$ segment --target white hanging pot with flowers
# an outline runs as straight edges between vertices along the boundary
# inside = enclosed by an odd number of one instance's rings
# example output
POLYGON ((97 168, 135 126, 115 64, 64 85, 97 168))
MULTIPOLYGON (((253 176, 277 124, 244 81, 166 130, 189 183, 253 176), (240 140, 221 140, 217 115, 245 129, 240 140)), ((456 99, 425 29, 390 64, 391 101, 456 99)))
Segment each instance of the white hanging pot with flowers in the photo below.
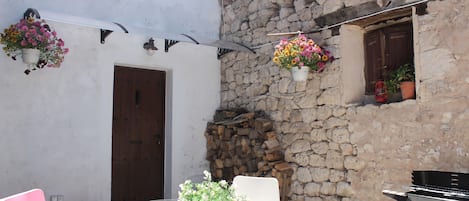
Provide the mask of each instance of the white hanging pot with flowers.
POLYGON ((298 37, 291 40, 286 39, 282 39, 279 44, 275 46, 275 50, 273 60, 274 64, 275 63, 282 68, 290 70, 294 81, 306 81, 308 77, 309 70, 319 73, 323 71, 326 63, 334 60, 329 51, 323 49, 311 39, 308 39, 304 34, 299 34, 298 37))
POLYGON ((60 67, 60 66, 64 59, 64 55, 68 53, 69 49, 64 47, 64 41, 58 37, 56 32, 43 20, 37 19, 33 17, 29 17, 26 19, 22 19, 17 23, 11 25, 0 34, 0 44, 4 45, 3 49, 7 56, 8 56, 15 60, 17 56, 21 55, 24 63, 25 63, 29 66, 25 71, 26 74, 30 74, 31 70, 41 69, 45 67, 60 67))

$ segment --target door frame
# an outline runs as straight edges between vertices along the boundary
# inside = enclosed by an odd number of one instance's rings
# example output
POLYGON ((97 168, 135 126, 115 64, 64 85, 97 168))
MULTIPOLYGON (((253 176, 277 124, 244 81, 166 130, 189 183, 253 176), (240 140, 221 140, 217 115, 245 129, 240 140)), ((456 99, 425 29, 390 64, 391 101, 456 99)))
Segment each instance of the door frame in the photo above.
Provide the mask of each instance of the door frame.
MULTIPOLYGON (((112 120, 113 95, 114 85, 114 71, 116 66, 119 66, 131 68, 152 70, 165 71, 165 115, 164 113, 165 120, 164 127, 165 125, 164 140, 164 158, 163 162, 164 172, 164 185, 163 194, 165 198, 171 198, 172 190, 172 100, 173 88, 172 84, 173 72, 172 70, 167 68, 136 65, 124 63, 114 63, 112 69, 111 89, 111 115, 110 119, 112 120)), ((110 149, 111 147, 110 154, 111 154, 110 158, 112 158, 112 130, 111 128, 110 149)), ((112 162, 110 159, 109 166, 111 171, 109 173, 111 181, 112 179, 112 162)), ((108 192, 111 198, 112 189, 108 192)))

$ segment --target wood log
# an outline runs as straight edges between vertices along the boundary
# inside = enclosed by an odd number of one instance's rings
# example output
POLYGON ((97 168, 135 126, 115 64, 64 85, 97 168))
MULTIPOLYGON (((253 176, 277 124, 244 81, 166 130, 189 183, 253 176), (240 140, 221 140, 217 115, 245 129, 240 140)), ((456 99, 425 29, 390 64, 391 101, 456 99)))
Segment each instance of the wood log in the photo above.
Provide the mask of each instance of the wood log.
POLYGON ((224 161, 220 159, 216 159, 215 162, 215 167, 218 168, 223 168, 224 167, 223 162, 224 161))
POLYGON ((243 165, 239 167, 238 170, 240 174, 243 174, 247 172, 247 166, 243 165))
POLYGON ((249 135, 249 134, 251 130, 250 128, 239 128, 236 130, 236 134, 241 136, 245 136, 249 135))
POLYGON ((257 160, 251 160, 246 163, 248 173, 249 172, 257 172, 258 168, 257 170, 257 160))
POLYGON ((269 153, 266 154, 265 159, 270 162, 273 161, 278 161, 283 159, 283 153, 280 151, 279 150, 269 153))
POLYGON ((236 167, 233 167, 233 171, 234 175, 240 175, 240 173, 238 167, 234 166, 236 167))
POLYGON ((218 125, 220 126, 217 126, 217 133, 220 137, 221 136, 224 134, 224 129, 226 128, 222 125, 218 125))
POLYGON ((230 158, 225 158, 223 163, 224 165, 224 167, 233 167, 233 160, 230 158))
POLYGON ((232 129, 226 128, 228 129, 224 129, 223 140, 229 141, 231 138, 233 131, 233 129, 232 129))
POLYGON ((260 147, 255 147, 253 148, 254 156, 257 158, 261 158, 263 157, 265 153, 265 149, 264 149, 260 147))
POLYGON ((264 141, 264 145, 265 144, 267 149, 274 149, 280 147, 280 144, 278 140, 276 139, 272 139, 270 140, 264 141))
POLYGON ((249 139, 258 139, 260 135, 258 131, 256 130, 252 130, 252 129, 250 130, 248 135, 249 139))
POLYGON ((233 118, 233 120, 244 119, 249 119, 247 120, 254 118, 255 114, 254 112, 251 112, 247 113, 241 114, 233 118))
POLYGON ((219 179, 223 177, 223 170, 221 169, 216 169, 214 175, 212 172, 212 174, 215 178, 219 179))
POLYGON ((289 173, 289 172, 293 173, 293 168, 286 162, 282 162, 284 163, 279 163, 274 166, 275 169, 280 172, 285 172, 289 173))
POLYGON ((266 140, 270 140, 274 139, 278 140, 277 135, 278 134, 274 131, 269 131, 271 132, 266 132, 266 140))
POLYGON ((259 118, 254 121, 255 126, 255 129, 260 132, 265 132, 269 131, 273 128, 273 124, 271 120, 264 119, 260 118, 259 118))

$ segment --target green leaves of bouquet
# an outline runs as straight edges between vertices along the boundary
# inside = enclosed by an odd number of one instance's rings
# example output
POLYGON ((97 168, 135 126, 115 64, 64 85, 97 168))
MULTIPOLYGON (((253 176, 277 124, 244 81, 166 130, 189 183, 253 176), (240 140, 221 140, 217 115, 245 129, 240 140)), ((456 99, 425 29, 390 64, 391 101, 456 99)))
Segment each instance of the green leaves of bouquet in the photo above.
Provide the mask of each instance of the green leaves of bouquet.
POLYGON ((224 179, 218 182, 212 181, 211 175, 208 171, 204 171, 204 180, 200 183, 194 183, 190 180, 186 180, 184 183, 179 185, 180 188, 178 200, 181 201, 240 201, 244 199, 236 197, 234 190, 224 179))

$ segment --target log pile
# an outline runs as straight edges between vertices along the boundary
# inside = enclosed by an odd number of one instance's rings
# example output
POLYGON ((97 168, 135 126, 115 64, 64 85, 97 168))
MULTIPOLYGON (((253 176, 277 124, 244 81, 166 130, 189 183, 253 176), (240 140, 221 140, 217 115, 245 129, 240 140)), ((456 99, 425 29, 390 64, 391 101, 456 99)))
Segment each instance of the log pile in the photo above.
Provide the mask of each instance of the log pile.
POLYGON ((207 142, 207 158, 210 162, 210 167, 213 178, 217 180, 224 179, 230 182, 237 175, 255 176, 264 177, 276 177, 279 181, 283 201, 289 192, 290 182, 290 177, 293 171, 284 160, 283 152, 276 134, 273 130, 273 122, 266 117, 262 112, 248 112, 241 109, 236 110, 218 110, 215 115, 214 122, 208 123, 205 135, 207 142))

